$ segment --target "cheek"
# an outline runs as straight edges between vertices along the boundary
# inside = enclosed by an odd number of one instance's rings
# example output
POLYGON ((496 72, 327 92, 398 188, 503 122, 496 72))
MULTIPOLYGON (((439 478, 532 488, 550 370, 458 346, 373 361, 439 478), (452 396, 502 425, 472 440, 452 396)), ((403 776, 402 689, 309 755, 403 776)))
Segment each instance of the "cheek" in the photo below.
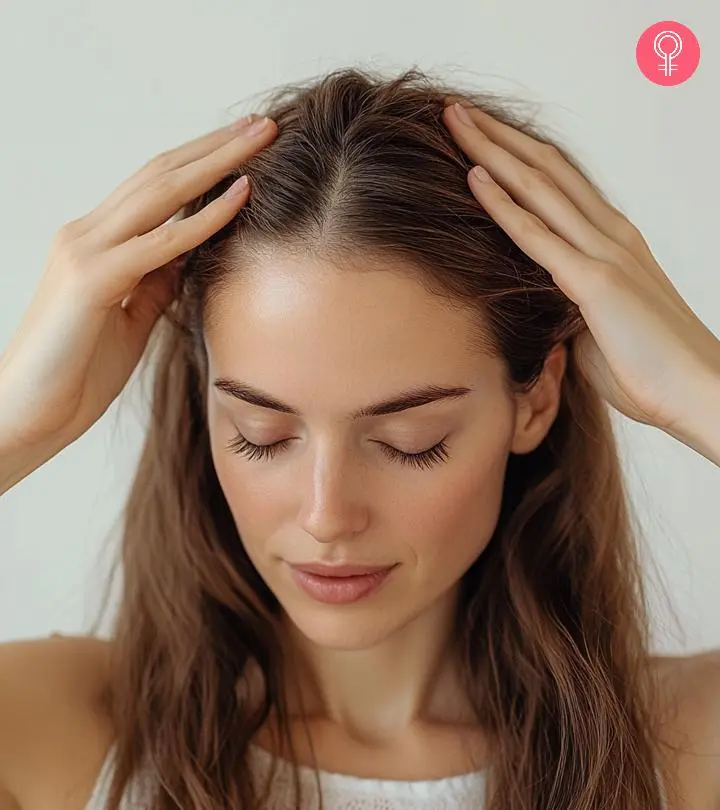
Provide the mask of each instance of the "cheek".
POLYGON ((417 560, 418 567, 427 577, 436 578, 441 575, 452 580, 457 579, 474 561, 485 548, 490 540, 499 518, 508 453, 498 451, 496 455, 473 459, 465 469, 460 469, 429 497, 419 500, 407 514, 403 532, 408 539, 417 560))
POLYGON ((254 556, 258 538, 271 538, 276 535, 282 520, 281 506, 277 501, 275 489, 262 485, 263 476, 253 473, 254 465, 245 461, 223 447, 215 447, 211 441, 213 462, 220 485, 246 549, 253 562, 257 562, 254 556))

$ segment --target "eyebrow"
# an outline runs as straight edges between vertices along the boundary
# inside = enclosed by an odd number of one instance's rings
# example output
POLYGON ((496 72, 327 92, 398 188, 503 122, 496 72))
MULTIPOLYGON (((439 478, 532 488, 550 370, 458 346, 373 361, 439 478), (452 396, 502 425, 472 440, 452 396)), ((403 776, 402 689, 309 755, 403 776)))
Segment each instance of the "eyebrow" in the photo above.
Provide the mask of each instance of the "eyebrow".
MULTIPOLYGON (((428 385, 408 389, 391 398, 362 407, 351 413, 350 419, 354 421, 362 418, 382 416, 407 410, 442 400, 461 398, 474 390, 467 387, 428 385)), ((301 417, 300 411, 265 392, 239 380, 220 377, 213 382, 214 386, 221 391, 237 399, 253 405, 301 417)))

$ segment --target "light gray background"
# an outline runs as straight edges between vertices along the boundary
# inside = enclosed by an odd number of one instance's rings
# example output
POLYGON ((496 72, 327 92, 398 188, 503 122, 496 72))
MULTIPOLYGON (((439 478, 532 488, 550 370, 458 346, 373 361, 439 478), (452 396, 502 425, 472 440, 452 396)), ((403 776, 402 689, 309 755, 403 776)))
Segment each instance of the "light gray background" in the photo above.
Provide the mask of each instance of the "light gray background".
MULTIPOLYGON (((621 209, 638 225, 665 269, 697 314, 720 334, 720 270, 717 245, 719 159, 717 154, 720 6, 707 0, 595 3, 566 0, 483 2, 403 0, 244 2, 237 0, 125 0, 121 2, 27 0, 0 5, 0 81, 3 93, 0 160, 2 244, 0 312, 0 346, 5 347, 37 285, 53 234, 64 222, 86 213, 151 156, 253 110, 253 96, 279 83, 308 78, 340 66, 353 65, 395 72, 414 65, 466 84, 509 92, 540 105, 538 118, 575 153, 621 209), (688 24, 701 42, 701 63, 694 76, 681 86, 665 88, 650 83, 635 66, 635 44, 645 27, 666 18, 688 24)), ((83 437, 0 499, 0 640, 87 631, 98 607, 98 590, 112 544, 107 537, 126 495, 142 439, 142 403, 133 385, 105 417, 83 437)), ((618 418, 624 458, 645 538, 644 552, 653 602, 654 642, 658 651, 688 651, 720 645, 720 532, 718 528, 720 469, 659 431, 618 418), (680 622, 675 623, 663 587, 680 622)))

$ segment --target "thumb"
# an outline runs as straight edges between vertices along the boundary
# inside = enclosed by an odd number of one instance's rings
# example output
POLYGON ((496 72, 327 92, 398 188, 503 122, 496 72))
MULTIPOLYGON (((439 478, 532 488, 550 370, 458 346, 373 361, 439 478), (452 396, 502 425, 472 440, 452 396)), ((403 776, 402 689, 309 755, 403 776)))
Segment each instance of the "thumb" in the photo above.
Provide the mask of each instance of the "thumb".
POLYGON ((161 315, 177 297, 180 273, 183 264, 182 260, 176 259, 171 262, 147 274, 138 284, 128 298, 125 307, 127 316, 142 329, 149 333, 161 315))

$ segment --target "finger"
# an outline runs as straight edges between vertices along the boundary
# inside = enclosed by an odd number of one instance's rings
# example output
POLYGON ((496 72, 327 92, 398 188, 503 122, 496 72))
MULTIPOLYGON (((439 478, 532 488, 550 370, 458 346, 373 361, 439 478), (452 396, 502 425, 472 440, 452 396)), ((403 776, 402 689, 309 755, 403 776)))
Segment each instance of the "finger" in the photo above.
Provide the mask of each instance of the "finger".
POLYGON ((75 234, 81 236, 99 223, 128 196, 149 182, 155 177, 199 160, 227 144, 232 142, 260 116, 254 113, 240 119, 232 124, 209 132, 179 146, 155 156, 140 169, 122 182, 111 194, 89 213, 73 223, 75 234))
POLYGON ((231 221, 249 197, 249 184, 235 196, 228 195, 237 186, 233 184, 225 194, 212 201, 195 214, 179 221, 166 223, 161 227, 114 247, 98 256, 96 264, 83 282, 89 285, 95 285, 99 296, 106 306, 113 306, 124 299, 148 273, 159 268, 195 248, 231 221))
POLYGON ((493 141, 474 125, 460 122, 455 136, 460 146, 474 162, 481 165, 489 171, 494 180, 510 193, 514 199, 530 212, 541 218, 551 230, 579 250, 594 258, 607 261, 617 261, 622 248, 599 231, 574 205, 547 174, 536 168, 529 166, 513 154, 493 141))
POLYGON ((153 271, 144 277, 122 306, 122 311, 114 314, 127 322, 128 329, 123 333, 124 356, 129 353, 139 359, 146 347, 150 336, 157 322, 170 305, 174 298, 175 270, 172 263, 153 271))
POLYGON ((195 161, 155 177, 132 193, 88 234, 84 238, 85 244, 100 248, 111 248, 164 224, 184 206, 204 193, 246 162, 251 156, 269 143, 276 133, 276 126, 268 120, 268 124, 260 134, 243 134, 217 149, 195 161))
MULTIPOLYGON (((530 166, 546 173, 562 193, 566 196, 591 224, 595 226, 605 237, 632 251, 640 247, 644 258, 651 256, 640 233, 617 208, 611 205, 583 174, 569 163, 554 145, 542 142, 518 129, 502 122, 476 107, 463 104, 474 124, 494 142, 530 166)), ((459 132, 462 123, 450 103, 442 115, 453 133, 459 132)))
POLYGON ((180 290, 182 271, 187 260, 187 254, 182 254, 165 264, 147 273, 121 303, 121 307, 131 313, 143 307, 145 299, 149 299, 153 305, 157 304, 162 309, 166 308, 177 296, 180 290))
POLYGON ((480 181, 474 168, 468 175, 468 181, 475 196, 492 218, 529 257, 547 270, 564 293, 582 308, 591 299, 595 281, 603 280, 609 267, 607 263, 587 255, 550 230, 542 219, 517 204, 503 188, 492 180, 480 181))
POLYGON ((128 317, 136 324, 145 324, 150 328, 164 311, 168 308, 176 296, 176 288, 178 276, 178 269, 171 263, 148 273, 143 277, 123 307, 128 317))

